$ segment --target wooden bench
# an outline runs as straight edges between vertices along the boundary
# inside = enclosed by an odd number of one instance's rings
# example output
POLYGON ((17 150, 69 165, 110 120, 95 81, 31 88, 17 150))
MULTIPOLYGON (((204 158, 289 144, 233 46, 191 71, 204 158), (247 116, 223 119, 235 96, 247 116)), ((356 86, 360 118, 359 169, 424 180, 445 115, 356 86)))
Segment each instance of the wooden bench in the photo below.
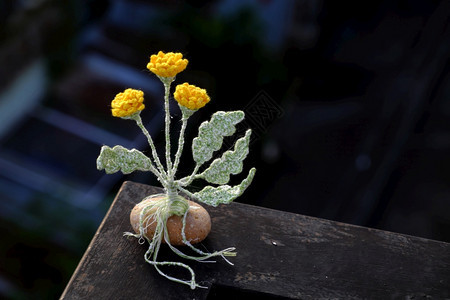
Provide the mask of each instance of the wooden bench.
MULTIPOLYGON (((450 298, 450 244, 431 240, 372 229, 237 203, 207 208, 212 218, 212 232, 201 245, 210 251, 235 246, 238 256, 229 258, 235 265, 229 265, 220 258, 214 263, 201 263, 185 260, 175 255, 165 246, 160 250, 160 259, 183 261, 192 267, 196 273, 196 281, 210 288, 192 290, 187 286, 172 282, 159 275, 153 266, 146 263, 143 257, 148 245, 140 245, 136 239, 123 237, 123 232, 132 230, 129 221, 129 213, 135 204, 148 195, 161 192, 159 188, 125 181, 60 299, 239 299, 255 295, 260 299, 439 299, 450 298)), ((170 267, 166 271, 175 272, 177 277, 189 277, 187 270, 170 267)))

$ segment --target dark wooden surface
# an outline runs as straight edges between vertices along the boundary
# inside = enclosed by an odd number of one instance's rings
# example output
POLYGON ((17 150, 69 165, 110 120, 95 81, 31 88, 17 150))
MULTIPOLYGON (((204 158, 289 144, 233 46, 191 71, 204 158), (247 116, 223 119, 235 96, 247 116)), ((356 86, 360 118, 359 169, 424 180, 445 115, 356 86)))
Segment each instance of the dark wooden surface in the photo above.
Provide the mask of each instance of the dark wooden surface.
MULTIPOLYGON (((212 219, 212 232, 201 245, 211 251, 233 246, 237 248, 238 255, 230 259, 235 265, 231 266, 219 258, 215 264, 184 261, 165 247, 161 249, 160 259, 172 259, 187 263, 195 270, 197 281, 210 288, 192 290, 187 286, 171 282, 159 275, 153 267, 145 262, 143 256, 148 246, 138 244, 137 240, 123 237, 123 232, 132 230, 129 221, 129 213, 133 206, 147 195, 161 192, 158 188, 131 182, 125 182, 87 250, 61 298, 68 299, 224 299, 233 295, 233 299, 247 298, 252 294, 260 299, 284 298, 305 299, 441 299, 450 298, 450 244, 294 214, 236 203, 215 208, 207 207, 212 219)), ((172 267, 164 270, 175 275, 188 277, 187 271, 172 267)))

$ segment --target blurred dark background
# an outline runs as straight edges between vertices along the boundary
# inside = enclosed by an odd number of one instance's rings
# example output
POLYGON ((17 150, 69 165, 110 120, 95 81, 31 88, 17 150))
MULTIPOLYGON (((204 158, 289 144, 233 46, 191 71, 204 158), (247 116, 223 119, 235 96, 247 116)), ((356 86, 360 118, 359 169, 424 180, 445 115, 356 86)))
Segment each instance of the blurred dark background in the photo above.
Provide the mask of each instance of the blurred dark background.
MULTIPOLYGON (((163 147, 162 84, 145 69, 149 56, 160 51, 181 51, 190 62, 186 71, 177 75, 177 83, 189 82, 207 89, 213 101, 193 116, 187 132, 187 145, 179 175, 188 174, 192 166, 189 151, 191 139, 196 136, 198 125, 217 110, 245 109, 247 117, 239 132, 250 126, 254 133, 246 170, 255 165, 258 171, 253 184, 239 202, 450 242, 450 23, 450 2, 425 0, 343 1, 321 0, 277 1, 272 0, 168 1, 109 0, 89 1, 25 0, 1 0, 0 8, 0 224, 2 239, 0 246, 0 298, 57 298, 61 293, 123 181, 127 179, 158 186, 154 177, 144 173, 106 175, 96 170, 95 161, 102 145, 147 149, 144 137, 132 122, 113 118, 108 107, 115 94, 129 87, 144 90, 146 106, 142 116, 158 147, 163 147)), ((240 181, 246 174, 233 177, 233 183, 240 181)), ((180 113, 174 105, 174 121, 180 113)), ((173 132, 177 132, 179 123, 173 122, 173 132)), ((193 188, 198 190, 203 184, 195 182, 193 188)))

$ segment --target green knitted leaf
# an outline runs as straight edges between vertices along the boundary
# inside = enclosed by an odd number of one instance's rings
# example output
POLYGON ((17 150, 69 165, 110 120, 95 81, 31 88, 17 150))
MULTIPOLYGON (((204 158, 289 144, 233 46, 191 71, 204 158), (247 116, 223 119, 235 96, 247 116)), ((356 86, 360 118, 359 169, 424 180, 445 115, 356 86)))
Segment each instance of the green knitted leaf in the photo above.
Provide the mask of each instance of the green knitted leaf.
POLYGON ((97 169, 102 170, 104 169, 107 174, 111 174, 120 171, 124 174, 128 174, 133 172, 137 170, 144 171, 149 171, 151 167, 151 160, 145 155, 141 152, 135 149, 129 150, 119 145, 112 147, 104 146, 102 148, 99 156, 97 159, 97 169))
POLYGON ((249 128, 246 133, 244 137, 240 138, 236 143, 233 151, 229 150, 224 153, 221 158, 215 159, 207 169, 196 177, 204 179, 211 183, 218 184, 226 184, 230 179, 230 174, 238 174, 242 172, 243 165, 243 161, 248 154, 251 131, 249 128))
POLYGON ((235 199, 240 196, 251 183, 255 174, 256 170, 255 168, 252 168, 249 173, 247 177, 238 185, 232 187, 228 185, 222 185, 218 187, 207 186, 200 191, 193 194, 197 200, 204 203, 215 207, 221 204, 227 204, 235 199))
POLYGON ((198 137, 194 138, 192 144, 193 160, 201 165, 212 158, 213 153, 221 148, 224 136, 231 136, 235 131, 235 125, 244 119, 244 111, 236 111, 228 112, 220 111, 213 114, 210 121, 205 121, 200 125, 198 137))

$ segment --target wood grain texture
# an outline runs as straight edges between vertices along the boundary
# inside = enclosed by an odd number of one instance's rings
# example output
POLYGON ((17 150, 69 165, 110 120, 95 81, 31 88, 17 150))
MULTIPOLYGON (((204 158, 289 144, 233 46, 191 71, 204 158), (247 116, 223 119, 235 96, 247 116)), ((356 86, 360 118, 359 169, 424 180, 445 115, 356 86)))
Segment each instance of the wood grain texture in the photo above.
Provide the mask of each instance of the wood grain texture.
MULTIPOLYGON (((123 232, 132 230, 129 221, 129 214, 134 205, 146 196, 162 191, 158 188, 131 182, 125 182, 62 295, 60 299, 137 299, 141 297, 155 299, 207 299, 210 291, 217 293, 209 298, 219 298, 225 294, 215 288, 237 294, 244 290, 246 295, 254 293, 267 299, 274 297, 298 299, 409 299, 427 297, 434 299, 450 298, 450 244, 436 241, 334 222, 315 218, 236 203, 215 208, 207 207, 212 219, 212 232, 199 247, 204 247, 211 251, 233 246, 237 248, 238 255, 229 259, 236 265, 230 266, 219 258, 215 264, 186 261, 175 255, 164 245, 160 252, 160 259, 182 261, 188 264, 195 270, 197 282, 212 288, 192 290, 187 286, 171 282, 159 275, 153 267, 145 262, 143 256, 148 246, 138 244, 137 240, 123 237, 123 232)), ((188 277, 187 271, 172 267, 165 270, 178 277, 188 277)))

